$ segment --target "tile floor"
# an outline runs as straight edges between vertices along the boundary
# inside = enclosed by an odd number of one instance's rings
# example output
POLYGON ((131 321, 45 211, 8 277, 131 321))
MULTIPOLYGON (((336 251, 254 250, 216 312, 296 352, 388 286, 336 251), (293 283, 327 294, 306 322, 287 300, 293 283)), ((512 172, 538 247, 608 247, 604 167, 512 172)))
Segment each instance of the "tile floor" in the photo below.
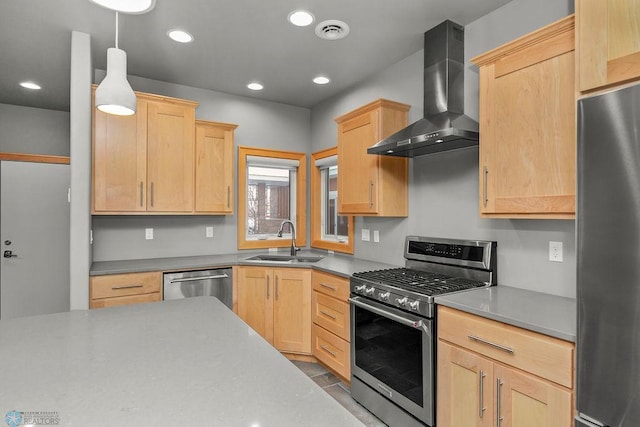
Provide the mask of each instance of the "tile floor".
POLYGON ((351 397, 348 386, 338 378, 319 364, 311 362, 296 361, 292 361, 296 366, 317 384, 357 418, 365 425, 369 427, 382 427, 386 425, 358 403, 351 397))

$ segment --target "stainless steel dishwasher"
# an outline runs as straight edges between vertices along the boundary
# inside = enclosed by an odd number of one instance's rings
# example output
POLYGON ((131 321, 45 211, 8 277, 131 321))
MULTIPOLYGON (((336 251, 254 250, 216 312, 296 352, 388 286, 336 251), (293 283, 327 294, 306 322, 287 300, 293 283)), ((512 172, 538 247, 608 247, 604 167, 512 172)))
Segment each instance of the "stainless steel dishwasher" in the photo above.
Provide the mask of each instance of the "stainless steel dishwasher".
POLYGON ((232 310, 232 268, 222 268, 211 270, 201 270, 165 273, 163 280, 163 284, 164 300, 169 300, 200 296, 212 296, 216 297, 232 310))

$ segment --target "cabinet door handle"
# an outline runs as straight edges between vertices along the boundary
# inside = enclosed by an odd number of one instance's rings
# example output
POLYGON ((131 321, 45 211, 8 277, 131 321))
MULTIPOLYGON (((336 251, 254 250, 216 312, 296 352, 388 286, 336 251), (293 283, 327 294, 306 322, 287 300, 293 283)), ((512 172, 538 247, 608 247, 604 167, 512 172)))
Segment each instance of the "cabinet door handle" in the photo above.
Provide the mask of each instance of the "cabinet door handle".
POLYGON ((488 170, 486 166, 484 166, 483 169, 483 206, 486 207, 487 205, 488 200, 487 193, 487 182, 488 170))
POLYGON ((141 284, 136 284, 132 285, 114 286, 113 285, 111 289, 114 290, 131 289, 136 288, 141 288, 145 285, 141 284))
POLYGON ((503 419, 501 416, 501 387, 503 384, 499 377, 498 377, 496 381, 496 427, 500 427, 501 422, 503 419))
POLYGON ((267 281, 267 294, 266 298, 269 299, 270 297, 270 277, 268 276, 266 277, 267 281))
POLYGON ((320 345, 320 348, 334 357, 337 357, 337 354, 325 346, 324 345, 320 345))
POLYGON ((151 182, 150 195, 151 207, 155 206, 154 205, 154 184, 155 183, 151 182))
POLYGON ((369 196, 370 208, 373 208, 373 183, 371 179, 370 181, 369 192, 369 196))
POLYGON ((139 184, 140 190, 140 207, 143 207, 143 181, 140 181, 140 186, 139 184))
POLYGON ((337 289, 334 287, 324 283, 319 283, 320 286, 331 290, 335 292, 337 289))
POLYGON ((320 313, 334 320, 337 320, 337 317, 325 311, 321 310, 320 309, 320 313))
POLYGON ((483 413, 485 410, 483 399, 483 385, 484 377, 486 376, 483 371, 484 370, 480 370, 479 373, 479 418, 483 418, 483 413))
POLYGON ((504 346, 488 341, 476 336, 470 335, 468 335, 468 338, 475 341, 495 348, 510 354, 514 354, 514 350, 511 348, 504 346))
POLYGON ((228 186, 227 191, 227 207, 230 208, 230 186, 228 186))
POLYGON ((277 274, 275 277, 275 299, 278 300, 278 294, 279 296, 278 290, 279 278, 277 274))

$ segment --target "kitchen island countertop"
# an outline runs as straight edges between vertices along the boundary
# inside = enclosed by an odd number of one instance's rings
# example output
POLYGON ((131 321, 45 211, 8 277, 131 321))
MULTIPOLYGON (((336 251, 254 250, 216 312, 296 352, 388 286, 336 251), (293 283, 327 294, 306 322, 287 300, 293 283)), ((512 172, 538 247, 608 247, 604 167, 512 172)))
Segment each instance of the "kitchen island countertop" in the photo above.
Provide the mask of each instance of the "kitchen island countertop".
POLYGON ((26 417, 38 413, 42 416, 57 417, 61 426, 171 425, 252 426, 362 426, 359 421, 214 297, 199 297, 120 307, 0 320, 0 376, 4 385, 0 389, 0 413, 3 417, 11 411, 21 412, 26 417))
POLYGON ((501 322, 572 342, 576 341, 576 299, 564 297, 506 286, 500 285, 491 287, 446 295, 436 296, 435 303, 501 322))

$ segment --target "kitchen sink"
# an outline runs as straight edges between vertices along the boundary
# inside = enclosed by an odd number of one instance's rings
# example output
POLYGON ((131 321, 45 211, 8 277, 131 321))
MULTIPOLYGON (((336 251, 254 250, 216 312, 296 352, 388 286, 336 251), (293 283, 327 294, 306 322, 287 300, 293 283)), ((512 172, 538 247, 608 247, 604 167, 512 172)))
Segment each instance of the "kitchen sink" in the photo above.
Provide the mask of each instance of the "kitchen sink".
POLYGON ((321 256, 305 256, 303 255, 299 256, 277 255, 257 255, 244 259, 247 261, 267 262, 288 263, 294 263, 298 262, 303 263, 314 263, 319 261, 324 258, 321 256))

